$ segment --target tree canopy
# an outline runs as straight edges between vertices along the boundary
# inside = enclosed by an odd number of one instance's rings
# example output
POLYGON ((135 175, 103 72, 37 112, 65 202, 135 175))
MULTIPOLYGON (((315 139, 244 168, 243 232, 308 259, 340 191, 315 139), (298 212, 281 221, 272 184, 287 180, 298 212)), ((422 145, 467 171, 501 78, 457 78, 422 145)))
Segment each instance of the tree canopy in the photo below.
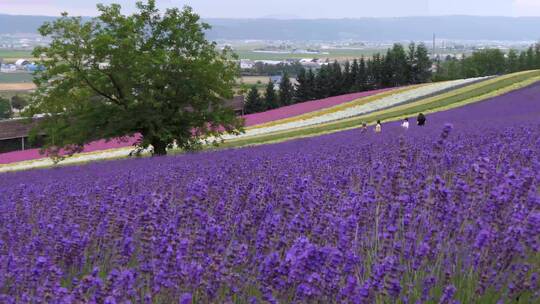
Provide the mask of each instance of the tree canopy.
POLYGON ((250 114, 260 112, 267 110, 267 104, 266 106, 265 101, 260 95, 258 89, 256 85, 253 85, 249 91, 247 96, 246 103, 246 114, 250 114))
POLYGON ((279 85, 279 99, 281 106, 284 106, 289 105, 293 103, 294 91, 294 87, 291 82, 289 78, 289 73, 285 72, 282 77, 282 79, 279 85))
POLYGON ((80 151, 84 144, 100 139, 124 138, 128 136, 140 136, 138 145, 143 148, 153 145, 154 155, 166 154, 166 149, 174 144, 183 149, 192 149, 198 146, 209 136, 217 141, 223 132, 242 132, 242 121, 236 117, 233 110, 224 106, 224 99, 233 98, 233 87, 238 71, 236 63, 230 59, 233 55, 229 49, 218 51, 215 44, 206 40, 204 32, 209 28, 190 7, 167 9, 164 13, 158 10, 154 0, 149 0, 145 3, 137 2, 137 12, 131 15, 122 14, 120 5, 98 5, 100 16, 85 22, 79 17, 71 17, 65 12, 60 19, 44 24, 39 30, 40 34, 53 40, 49 46, 36 48, 33 53, 35 57, 47 57, 39 63, 46 68, 38 72, 35 82, 38 87, 28 114, 45 114, 45 120, 36 128, 47 135, 45 150, 51 154, 61 148, 70 154, 80 151))

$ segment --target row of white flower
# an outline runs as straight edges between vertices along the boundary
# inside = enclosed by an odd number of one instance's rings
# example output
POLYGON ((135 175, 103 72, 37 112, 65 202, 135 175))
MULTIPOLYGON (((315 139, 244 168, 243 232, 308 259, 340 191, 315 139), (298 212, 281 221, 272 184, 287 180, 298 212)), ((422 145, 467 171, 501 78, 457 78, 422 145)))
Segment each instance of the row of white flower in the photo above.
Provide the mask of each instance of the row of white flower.
POLYGON ((481 77, 479 78, 474 78, 451 81, 435 83, 404 91, 388 96, 380 98, 366 104, 351 107, 344 110, 324 114, 319 116, 306 119, 293 121, 261 128, 247 129, 246 132, 240 135, 225 135, 223 139, 229 139, 254 136, 314 125, 348 118, 388 108, 409 102, 421 98, 444 92, 454 88, 480 81, 489 77, 481 77))

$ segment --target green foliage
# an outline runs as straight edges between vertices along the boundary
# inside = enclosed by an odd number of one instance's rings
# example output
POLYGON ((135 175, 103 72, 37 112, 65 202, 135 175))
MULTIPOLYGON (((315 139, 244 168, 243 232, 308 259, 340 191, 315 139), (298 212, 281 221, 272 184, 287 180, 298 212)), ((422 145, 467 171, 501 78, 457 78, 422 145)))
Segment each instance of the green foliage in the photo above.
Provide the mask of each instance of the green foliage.
POLYGON ((235 115, 232 109, 225 108, 222 100, 233 97, 233 88, 238 73, 237 64, 228 59, 235 56, 227 48, 222 52, 216 51, 216 45, 206 40, 204 32, 210 28, 188 6, 181 10, 174 8, 159 13, 154 0, 149 0, 145 3, 137 2, 138 12, 132 15, 122 15, 120 5, 98 5, 100 16, 87 22, 77 17, 70 17, 65 13, 55 21, 46 23, 39 30, 42 36, 52 39, 50 46, 36 48, 33 54, 37 57, 44 53, 48 59, 39 63, 47 68, 37 73, 35 81, 37 89, 28 115, 47 113, 46 118, 33 133, 42 130, 48 135, 45 150, 54 155, 61 148, 70 153, 80 151, 84 144, 101 138, 109 139, 128 136, 141 135, 139 146, 145 148, 152 144, 155 154, 165 154, 167 148, 176 143, 180 149, 193 149, 200 145, 202 139, 209 135, 218 138, 224 131, 236 133, 242 130, 242 123, 235 115))
POLYGON ((465 78, 485 76, 488 75, 495 75, 504 73, 506 68, 505 65, 505 57, 503 52, 497 49, 488 49, 475 52, 472 56, 464 59, 463 64, 463 71, 465 78))
POLYGON ((265 96, 264 95, 264 100, 268 109, 272 109, 279 108, 280 106, 279 101, 274 88, 274 83, 271 81, 269 81, 266 87, 265 96))
POLYGON ((294 102, 301 102, 315 99, 315 92, 314 94, 315 86, 315 75, 311 69, 308 70, 302 69, 298 75, 296 81, 297 83, 295 93, 294 102))
POLYGON ((248 93, 246 100, 246 114, 258 113, 264 111, 268 108, 267 107, 264 100, 261 97, 258 90, 256 85, 255 85, 253 86, 252 86, 248 93))
POLYGON ((259 76, 267 76, 276 75, 282 73, 287 73, 290 75, 297 75, 304 67, 298 62, 287 64, 282 63, 275 65, 271 65, 261 62, 256 62, 253 68, 249 69, 242 69, 241 74, 244 76, 250 76, 254 75, 259 76))
POLYGON ((348 60, 342 65, 336 61, 331 64, 323 65, 311 81, 308 73, 300 71, 297 79, 298 83, 295 101, 300 102, 307 100, 324 98, 348 93, 390 87, 427 82, 431 80, 431 61, 426 47, 422 44, 417 46, 412 42, 407 53, 402 45, 396 44, 387 51, 386 55, 376 54, 371 59, 365 60, 362 56, 360 60, 355 59, 352 64, 348 60))
POLYGON ((289 75, 285 72, 282 77, 282 80, 279 86, 279 99, 281 106, 291 105, 293 102, 294 92, 294 88, 289 78, 289 75))
POLYGON ((11 104, 14 109, 21 110, 29 104, 28 100, 18 95, 16 95, 11 98, 11 104))
POLYGON ((0 96, 0 119, 6 119, 11 118, 12 114, 12 111, 10 102, 8 99, 2 98, 0 96))
POLYGON ((540 44, 529 47, 526 51, 518 52, 515 50, 511 50, 505 55, 500 49, 489 49, 477 51, 470 56, 461 60, 448 57, 443 61, 437 61, 437 71, 433 77, 435 81, 474 77, 487 76, 536 69, 540 69, 540 44))
POLYGON ((412 75, 411 83, 423 83, 431 81, 432 74, 431 70, 432 66, 432 62, 429 56, 429 52, 426 46, 423 43, 417 46, 414 58, 414 63, 412 75))

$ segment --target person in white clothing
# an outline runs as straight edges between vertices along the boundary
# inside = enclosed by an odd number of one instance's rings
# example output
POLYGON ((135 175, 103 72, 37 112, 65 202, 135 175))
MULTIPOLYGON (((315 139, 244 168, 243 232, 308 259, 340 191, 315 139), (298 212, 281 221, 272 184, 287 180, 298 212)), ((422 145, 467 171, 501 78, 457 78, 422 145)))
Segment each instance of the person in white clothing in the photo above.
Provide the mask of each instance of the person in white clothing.
POLYGON ((382 131, 382 127, 381 122, 382 121, 378 120, 375 126, 375 130, 374 128, 375 133, 381 133, 382 131))
POLYGON ((409 123, 408 118, 405 118, 401 126, 405 129, 408 129, 409 127, 409 123))

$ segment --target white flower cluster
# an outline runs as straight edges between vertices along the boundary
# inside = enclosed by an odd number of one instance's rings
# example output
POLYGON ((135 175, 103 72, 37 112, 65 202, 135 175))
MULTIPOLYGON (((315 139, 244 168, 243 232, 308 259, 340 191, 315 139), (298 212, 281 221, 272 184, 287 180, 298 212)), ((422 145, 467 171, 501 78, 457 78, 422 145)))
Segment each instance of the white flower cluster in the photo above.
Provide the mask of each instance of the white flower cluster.
POLYGON ((348 118, 388 108, 413 101, 425 97, 427 97, 482 80, 489 77, 464 79, 452 81, 435 83, 404 91, 388 96, 380 98, 366 104, 351 107, 344 110, 323 114, 319 116, 305 119, 301 119, 293 121, 261 128, 247 129, 245 133, 240 135, 224 135, 223 138, 228 139, 238 138, 261 135, 276 132, 325 123, 348 118))

